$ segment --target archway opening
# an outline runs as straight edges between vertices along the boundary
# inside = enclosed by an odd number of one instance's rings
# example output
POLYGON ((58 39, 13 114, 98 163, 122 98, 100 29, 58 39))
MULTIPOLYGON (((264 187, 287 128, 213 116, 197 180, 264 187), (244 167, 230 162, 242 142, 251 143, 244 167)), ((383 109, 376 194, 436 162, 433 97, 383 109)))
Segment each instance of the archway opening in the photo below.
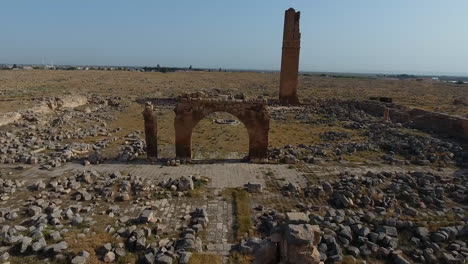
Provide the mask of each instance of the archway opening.
POLYGON ((215 112, 208 115, 198 122, 195 126, 192 133, 192 160, 242 160, 248 156, 249 146, 249 137, 247 128, 238 118, 231 114, 224 112, 215 112))

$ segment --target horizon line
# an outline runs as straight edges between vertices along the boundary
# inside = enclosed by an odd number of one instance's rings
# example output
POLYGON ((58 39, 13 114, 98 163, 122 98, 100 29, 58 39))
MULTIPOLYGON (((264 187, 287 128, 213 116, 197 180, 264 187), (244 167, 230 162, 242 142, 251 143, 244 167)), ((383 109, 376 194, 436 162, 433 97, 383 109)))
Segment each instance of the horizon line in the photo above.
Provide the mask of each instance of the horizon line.
MULTIPOLYGON (((418 71, 379 71, 375 72, 369 71, 331 71, 303 70, 299 70, 299 73, 305 74, 309 73, 320 74, 348 74, 371 75, 399 75, 406 74, 420 76, 430 76, 435 77, 439 76, 458 77, 468 77, 468 73, 442 72, 418 71)), ((280 69, 260 69, 238 68, 209 67, 194 67, 191 65, 182 67, 180 66, 161 66, 160 67, 169 68, 188 69, 190 66, 194 69, 207 70, 215 70, 220 69, 230 71, 242 71, 247 72, 251 71, 260 72, 280 72, 280 69)), ((53 66, 64 67, 62 66, 85 67, 116 67, 139 68, 146 68, 144 67, 154 68, 158 65, 153 66, 145 65, 111 65, 85 64, 87 65, 79 64, 56 64, 53 66)), ((12 65, 14 64, 24 66, 45 66, 49 64, 25 63, 0 63, 1 66, 12 65)))

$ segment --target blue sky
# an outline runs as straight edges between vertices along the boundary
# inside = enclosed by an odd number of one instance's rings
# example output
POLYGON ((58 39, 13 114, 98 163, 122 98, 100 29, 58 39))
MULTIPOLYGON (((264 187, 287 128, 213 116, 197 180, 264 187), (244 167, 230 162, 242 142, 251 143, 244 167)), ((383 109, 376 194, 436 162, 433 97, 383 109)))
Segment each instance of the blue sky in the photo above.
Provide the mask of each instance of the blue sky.
POLYGON ((208 67, 212 68, 265 69, 278 70, 280 66, 283 18, 285 9, 292 7, 301 12, 301 31, 302 35, 300 67, 303 71, 417 73, 447 73, 468 75, 468 0, 310 0, 296 1, 274 0, 263 1, 243 0, 230 1, 220 0, 137 1, 109 0, 85 0, 75 1, 53 0, 12 0, 0 2, 0 63, 42 63, 43 59, 59 64, 94 65, 153 65, 208 67))

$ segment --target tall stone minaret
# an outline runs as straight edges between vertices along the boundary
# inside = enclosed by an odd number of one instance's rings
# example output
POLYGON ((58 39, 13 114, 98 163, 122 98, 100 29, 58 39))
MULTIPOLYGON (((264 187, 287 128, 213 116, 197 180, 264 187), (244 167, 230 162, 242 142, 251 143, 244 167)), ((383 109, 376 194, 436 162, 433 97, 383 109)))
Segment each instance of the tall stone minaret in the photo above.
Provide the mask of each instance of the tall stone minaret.
POLYGON ((299 29, 300 12, 296 12, 293 8, 289 8, 285 13, 283 41, 281 65, 279 98, 281 103, 295 105, 300 103, 297 95, 297 93, 299 62, 300 44, 300 39, 301 35, 299 29))

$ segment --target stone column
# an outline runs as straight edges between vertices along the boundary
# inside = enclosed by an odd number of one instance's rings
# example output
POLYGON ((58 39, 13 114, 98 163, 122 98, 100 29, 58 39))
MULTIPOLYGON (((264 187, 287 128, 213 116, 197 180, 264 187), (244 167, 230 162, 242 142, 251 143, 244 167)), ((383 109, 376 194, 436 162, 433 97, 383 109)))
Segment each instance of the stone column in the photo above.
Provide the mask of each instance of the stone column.
POLYGON ((157 141, 157 121, 156 114, 153 110, 153 105, 149 102, 147 102, 144 110, 142 113, 144 118, 145 132, 146 143, 147 153, 147 158, 151 160, 156 160, 158 156, 157 141))
POLYGON ((389 122, 391 121, 390 118, 390 109, 386 107, 384 109, 383 119, 385 122, 389 122))
POLYGON ((256 123, 259 121, 254 121, 247 126, 249 137, 249 160, 254 163, 262 163, 268 161, 268 142, 269 124, 269 120, 267 120, 259 123, 256 123))
POLYGON ((192 157, 191 145, 191 141, 193 126, 193 120, 191 116, 178 118, 177 114, 174 122, 175 130, 175 136, 176 158, 185 161, 190 161, 192 157))
POLYGON ((293 104, 291 105, 299 104, 297 93, 298 77, 299 63, 300 41, 301 33, 300 35, 299 28, 300 12, 297 12, 292 8, 285 11, 284 29, 283 38, 282 56, 281 63, 280 84, 279 99, 282 104, 293 104))

